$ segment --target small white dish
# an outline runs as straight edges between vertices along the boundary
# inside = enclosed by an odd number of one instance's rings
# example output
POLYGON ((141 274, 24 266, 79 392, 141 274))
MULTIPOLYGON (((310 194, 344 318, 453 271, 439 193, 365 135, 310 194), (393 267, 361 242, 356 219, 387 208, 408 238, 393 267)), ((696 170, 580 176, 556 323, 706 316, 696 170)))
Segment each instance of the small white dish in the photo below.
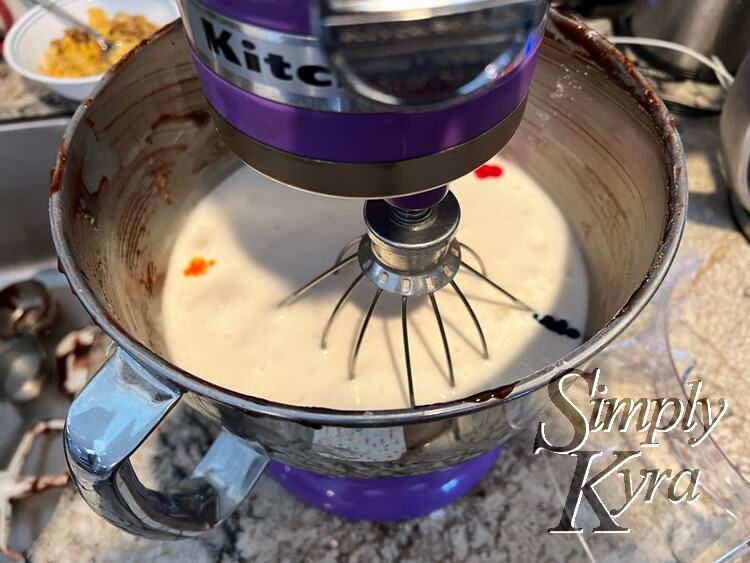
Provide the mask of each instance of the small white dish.
MULTIPOLYGON (((62 37, 65 29, 71 27, 69 23, 40 7, 34 7, 12 26, 4 42, 4 58, 11 68, 26 79, 33 83, 42 85, 64 97, 79 101, 86 99, 103 75, 99 74, 77 78, 60 78, 44 75, 39 69, 43 59, 43 54, 52 41, 62 37)), ((56 3, 85 23, 88 19, 87 11, 91 8, 102 8, 110 18, 117 12, 123 12, 131 14, 141 14, 156 25, 163 26, 179 17, 179 12, 174 0, 58 0, 56 3)))

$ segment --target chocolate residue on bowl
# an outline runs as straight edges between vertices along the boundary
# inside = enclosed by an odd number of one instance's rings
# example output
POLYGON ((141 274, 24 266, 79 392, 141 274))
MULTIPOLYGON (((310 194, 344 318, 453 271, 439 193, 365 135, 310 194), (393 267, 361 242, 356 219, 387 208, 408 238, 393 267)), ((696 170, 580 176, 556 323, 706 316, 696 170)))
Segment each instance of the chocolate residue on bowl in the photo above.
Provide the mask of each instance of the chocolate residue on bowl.
POLYGON ((182 114, 178 114, 168 113, 160 115, 151 126, 151 132, 145 139, 148 144, 153 143, 153 138, 159 128, 166 124, 172 123, 177 124, 188 123, 192 123, 196 128, 201 129, 210 121, 210 115, 205 109, 198 109, 182 114))
MULTIPOLYGON (((178 82, 164 85, 149 92, 147 96, 153 96, 159 94, 168 90, 178 88, 174 99, 176 100, 190 94, 194 91, 201 91, 200 85, 197 76, 193 76, 182 80, 178 82), (188 88, 188 84, 195 84, 193 89, 188 88)), ((122 119, 132 111, 140 106, 142 102, 138 101, 126 106, 103 127, 103 131, 109 131, 122 119)))
POLYGON ((607 41, 605 37, 590 28, 579 20, 561 17, 552 11, 551 26, 548 26, 546 36, 556 41, 572 45, 578 48, 578 53, 574 49, 573 54, 586 62, 592 63, 605 71, 608 77, 632 97, 652 117, 650 121, 659 134, 666 146, 670 143, 675 134, 673 118, 653 88, 638 72, 634 64, 615 46, 607 41), (665 129, 658 128, 655 124, 665 120, 670 125, 665 129))
POLYGON ((109 185, 109 181, 108 177, 104 176, 102 176, 98 185, 97 188, 96 192, 99 193, 104 189, 106 189, 109 185))
POLYGON ((208 144, 208 148, 201 150, 197 156, 197 160, 192 170, 192 174, 197 174, 203 171, 207 167, 216 163, 220 159, 226 157, 228 151, 226 145, 222 142, 213 142, 208 144))
POLYGON ((73 199, 75 206, 75 212, 77 216, 85 218, 92 226, 95 230, 97 227, 98 204, 96 192, 91 192, 86 185, 83 178, 83 172, 85 161, 82 159, 76 170, 74 178, 72 180, 72 189, 74 190, 73 199))
POLYGON ((62 143, 59 150, 57 162, 55 168, 50 171, 50 183, 49 194, 51 196, 59 191, 61 187, 63 174, 67 157, 67 148, 64 142, 62 143))
POLYGON ((165 162, 161 162, 151 169, 151 189, 158 192, 166 204, 171 204, 172 200, 169 192, 167 186, 169 178, 174 168, 174 163, 165 162))
POLYGON ((194 123, 197 128, 202 128, 210 119, 209 113, 203 109, 198 109, 182 114, 175 114, 169 113, 161 115, 152 125, 152 129, 156 129, 165 123, 173 122, 180 123, 185 121, 194 123))
POLYGON ((155 263, 151 260, 149 260, 145 269, 145 276, 140 279, 141 283, 148 294, 150 296, 154 297, 160 293, 164 283, 166 275, 164 271, 158 273, 155 263))
MULTIPOLYGON (((550 14, 550 24, 546 31, 547 38, 573 47, 573 55, 597 66, 607 74, 608 78, 634 99, 650 118, 649 123, 664 147, 666 185, 669 213, 673 215, 683 212, 687 202, 688 189, 682 145, 673 117, 652 86, 641 75, 629 58, 603 36, 572 17, 564 17, 552 10, 550 14)), ((666 253, 661 249, 677 243, 682 233, 685 219, 683 214, 682 224, 676 229, 673 222, 666 222, 660 248, 642 285, 633 293, 628 301, 617 313, 611 322, 632 311, 632 304, 638 302, 649 289, 651 279, 662 265, 666 253)))
POLYGON ((507 398, 511 393, 517 384, 513 383, 504 386, 472 395, 461 400, 463 402, 478 403, 482 403, 487 401, 496 399, 501 400, 507 398))
POLYGON ((99 141, 100 140, 99 135, 97 131, 95 126, 95 122, 89 117, 87 117, 83 119, 84 123, 91 129, 92 133, 97 141, 99 141))
POLYGON ((129 165, 130 168, 139 169, 145 166, 150 178, 150 186, 153 192, 158 193, 166 204, 172 204, 171 196, 168 190, 169 181, 177 162, 177 155, 188 151, 188 146, 184 144, 175 144, 175 145, 163 147, 141 156, 135 163, 129 165), (174 157, 168 158, 173 155, 174 157))

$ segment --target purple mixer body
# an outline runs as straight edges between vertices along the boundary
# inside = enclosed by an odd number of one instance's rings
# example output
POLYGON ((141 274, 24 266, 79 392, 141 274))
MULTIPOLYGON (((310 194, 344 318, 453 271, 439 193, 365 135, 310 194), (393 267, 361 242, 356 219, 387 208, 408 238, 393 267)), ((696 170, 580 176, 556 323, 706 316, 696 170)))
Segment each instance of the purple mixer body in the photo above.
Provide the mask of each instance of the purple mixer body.
POLYGON ((209 104, 230 124, 249 137, 283 151, 308 158, 337 162, 361 163, 399 161, 437 153, 465 143, 487 131, 508 117, 525 100, 533 75, 538 47, 535 46, 531 56, 489 90, 462 104, 430 111, 379 113, 347 113, 315 111, 274 102, 245 91, 225 81, 194 56, 196 68, 209 104))
POLYGON ((351 520, 385 522, 414 518, 428 514, 462 497, 475 487, 493 466, 502 448, 498 448, 461 464, 426 474, 386 478, 346 478, 322 475, 305 471, 275 462, 270 463, 266 471, 289 492, 299 499, 325 512, 351 520))
MULTIPOLYGON (((409 211, 435 206, 448 192, 447 184, 485 162, 510 140, 522 118, 543 34, 546 0, 526 0, 531 9, 522 29, 501 21, 500 26, 490 29, 498 12, 482 10, 456 16, 445 29, 464 26, 462 38, 451 42, 441 37, 445 45, 456 45, 437 55, 430 51, 436 42, 429 43, 426 57, 416 48, 394 65, 389 86, 404 102, 390 104, 389 92, 381 93, 376 70, 374 94, 370 96, 370 50, 346 43, 346 38, 383 39, 373 47, 373 58, 386 67, 394 61, 384 32, 410 38, 439 29, 406 17, 394 27, 392 12, 375 26, 351 27, 339 36, 334 24, 327 29, 324 11, 337 9, 323 0, 314 13, 308 0, 181 0, 181 9, 197 72, 218 129, 227 145, 249 165, 283 183, 327 195, 363 198, 384 198, 390 205, 409 211), (414 103, 434 81, 412 80, 420 71, 436 69, 435 80, 442 85, 466 68, 473 56, 477 72, 446 98, 431 104, 414 103), (486 59, 474 57, 488 43, 476 34, 492 38, 510 28, 526 30, 508 36, 512 49, 500 50, 504 56, 486 59), (331 37, 343 40, 329 49, 331 37), (490 77, 480 86, 487 68, 490 77), (440 61, 453 57, 461 63, 440 61)), ((404 519, 429 513, 467 493, 493 467, 499 448, 467 462, 428 474, 385 478, 345 478, 316 474, 273 462, 267 467, 270 474, 295 496, 321 510, 350 519, 384 521, 404 519)), ((364 11, 351 21, 370 18, 373 13, 364 11)), ((468 3, 455 3, 459 11, 468 3)), ((439 7, 436 18, 445 18, 439 7)))

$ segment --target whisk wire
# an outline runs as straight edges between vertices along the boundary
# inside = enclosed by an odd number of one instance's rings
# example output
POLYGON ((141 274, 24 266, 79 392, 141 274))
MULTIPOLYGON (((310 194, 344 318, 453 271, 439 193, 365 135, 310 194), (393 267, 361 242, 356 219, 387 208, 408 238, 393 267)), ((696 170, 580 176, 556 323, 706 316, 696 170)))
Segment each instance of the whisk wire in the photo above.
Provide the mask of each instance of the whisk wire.
POLYGON ((336 263, 340 262, 346 255, 350 251, 359 245, 361 241, 365 235, 359 235, 348 242, 341 250, 337 256, 336 263))
MULTIPOLYGON (((489 359, 489 351, 486 338, 480 322, 469 300, 453 278, 461 268, 476 276, 501 293, 515 305, 539 317, 532 308, 496 283, 488 276, 486 266, 480 255, 471 247, 452 238, 458 219, 457 201, 452 206, 444 206, 448 219, 443 223, 425 223, 425 228, 441 227, 431 234, 434 238, 434 246, 443 245, 447 253, 439 254, 431 245, 425 249, 400 240, 386 245, 399 260, 368 254, 369 246, 362 243, 368 240, 368 234, 360 235, 347 242, 338 254, 335 264, 305 284, 281 302, 280 306, 290 305, 327 279, 358 259, 363 262, 357 274, 337 301, 323 329, 320 342, 321 349, 326 350, 331 331, 344 306, 365 277, 375 286, 375 292, 364 316, 352 348, 349 364, 349 380, 355 380, 358 360, 369 325, 383 292, 401 295, 401 314, 403 345, 410 406, 416 407, 415 385, 413 376, 408 324, 408 295, 425 295, 429 297, 443 346, 450 386, 455 388, 456 382, 453 361, 445 326, 435 293, 449 283, 467 311, 475 327, 481 343, 481 353, 484 359, 489 359), (406 288, 403 283, 387 285, 389 267, 396 275, 413 270, 424 277, 424 286, 411 294, 411 277, 406 288), (461 249, 470 257, 473 266, 461 259, 461 249), (380 270, 370 267, 375 263, 379 264, 380 270), (376 276, 379 270, 386 281, 376 276), (424 269, 424 264, 429 264, 431 269, 424 269), (412 265, 404 268, 402 263, 412 265)), ((385 229, 386 234, 404 225, 380 224, 391 215, 368 214, 368 203, 365 207, 365 218, 369 233, 379 233, 378 229, 385 229)))
POLYGON ((430 293, 429 297, 433 308, 440 333, 445 353, 448 369, 450 383, 451 387, 455 387, 455 380, 452 359, 445 329, 440 313, 436 298, 434 293, 430 293))
POLYGON ((407 376, 407 380, 410 404, 413 408, 416 406, 413 380, 408 335, 407 310, 408 296, 402 296, 402 331, 404 347, 405 361, 407 376))
POLYGON ((482 355, 484 359, 489 359, 489 354, 486 339, 482 328, 477 316, 466 297, 460 289, 455 280, 451 280, 451 285, 467 310, 476 328, 481 342, 482 350, 482 355))
POLYGON ((478 253, 471 247, 462 242, 458 241, 459 247, 466 251, 466 252, 472 256, 477 263, 482 274, 486 276, 487 272, 484 262, 478 253))
POLYGON ((293 293, 281 302, 279 306, 281 307, 289 305, 293 303, 308 291, 316 286, 330 276, 337 272, 357 258, 357 254, 353 254, 339 261, 333 266, 316 277, 293 293))
POLYGON ((321 340, 321 348, 326 350, 327 344, 328 334, 339 311, 345 302, 364 277, 364 273, 360 273, 349 286, 341 297, 337 303, 330 316, 324 329, 321 340))
POLYGON ((513 295, 493 281, 490 278, 463 261, 462 261, 460 265, 484 281, 507 297, 515 304, 520 306, 530 312, 536 314, 535 310, 513 295))
POLYGON ((364 319, 352 354, 351 359, 349 374, 352 381, 355 377, 356 365, 359 353, 368 325, 377 304, 382 294, 383 290, 378 288, 364 319))

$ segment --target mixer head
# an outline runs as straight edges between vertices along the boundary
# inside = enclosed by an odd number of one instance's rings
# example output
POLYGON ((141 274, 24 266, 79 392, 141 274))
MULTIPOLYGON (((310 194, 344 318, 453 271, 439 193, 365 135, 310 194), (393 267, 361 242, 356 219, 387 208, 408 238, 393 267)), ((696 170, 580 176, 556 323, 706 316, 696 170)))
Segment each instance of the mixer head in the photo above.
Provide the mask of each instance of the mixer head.
POLYGON ((341 0, 266 2, 218 0, 181 0, 183 18, 198 72, 218 128, 229 148, 253 168, 284 184, 327 195, 367 199, 405 196, 443 186, 484 163, 506 144, 520 124, 542 34, 548 0, 341 0))
POLYGON ((214 120, 228 147, 253 168, 282 183, 321 194, 365 199, 364 216, 367 233, 346 244, 334 265, 287 298, 282 305, 289 305, 330 276, 356 262, 357 273, 335 306, 322 332, 321 347, 326 348, 329 332, 342 306, 363 281, 373 286, 373 296, 352 350, 348 377, 355 378, 357 359, 371 318, 383 293, 401 298, 403 342, 410 400, 415 405, 408 332, 407 311, 410 298, 428 296, 441 336, 451 384, 455 385, 453 363, 436 293, 449 285, 461 300, 478 333, 484 357, 488 357, 486 338, 475 312, 454 279, 461 267, 483 279, 519 308, 564 334, 579 336, 579 332, 538 313, 489 278, 478 255, 455 239, 461 209, 446 185, 487 161, 509 141, 521 122, 543 30, 548 0, 323 0, 314 6, 306 0, 288 0, 279 8, 249 2, 245 8, 227 0, 182 0, 183 17, 198 74, 213 112, 214 120), (462 250, 474 255, 477 268, 462 260, 462 250))

